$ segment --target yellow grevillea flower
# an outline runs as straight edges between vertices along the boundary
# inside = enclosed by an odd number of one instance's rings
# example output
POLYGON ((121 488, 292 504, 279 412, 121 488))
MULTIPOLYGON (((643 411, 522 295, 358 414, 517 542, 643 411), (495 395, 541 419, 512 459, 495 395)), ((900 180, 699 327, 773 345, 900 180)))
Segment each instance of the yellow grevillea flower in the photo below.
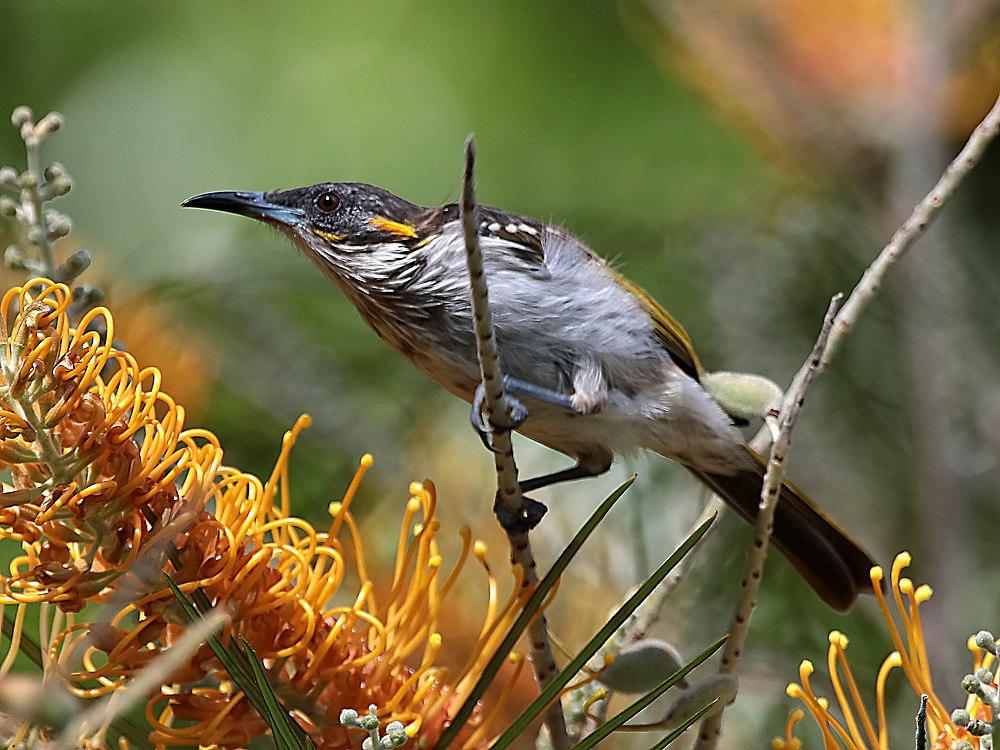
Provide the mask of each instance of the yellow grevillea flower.
MULTIPOLYGON (((830 633, 827 666, 836 709, 829 698, 818 695, 811 681, 815 667, 806 659, 799 666, 800 682, 788 684, 787 694, 803 703, 806 710, 796 709, 789 715, 784 736, 772 741, 773 750, 799 750, 802 742, 794 736, 794 728, 808 711, 816 721, 822 734, 826 750, 889 750, 889 740, 886 720, 885 697, 886 684, 892 671, 901 669, 915 696, 928 695, 927 716, 929 737, 935 750, 950 750, 955 743, 965 741, 978 748, 978 739, 952 721, 950 714, 934 691, 919 609, 932 595, 932 589, 926 584, 917 586, 901 573, 912 563, 910 553, 902 552, 894 559, 889 580, 890 599, 883 593, 884 570, 877 566, 870 571, 873 587, 894 648, 881 665, 875 681, 875 714, 873 718, 866 707, 846 654, 849 639, 837 630, 830 633)), ((978 697, 971 695, 965 706, 973 718, 990 719, 990 710, 978 697)), ((971 638, 967 644, 973 656, 974 671, 991 664, 994 655, 982 652, 971 638)))
MULTIPOLYGON (((373 461, 365 455, 343 499, 329 505, 329 524, 319 529, 292 514, 288 486, 288 454, 309 417, 303 416, 285 436, 273 474, 266 480, 224 465, 222 449, 212 432, 185 427, 184 409, 161 389, 160 374, 113 347, 114 323, 108 310, 97 307, 72 328, 67 316, 71 292, 64 286, 43 279, 8 291, 0 305, 0 467, 10 469, 13 483, 0 496, 0 537, 19 542, 22 552, 0 579, 0 607, 15 605, 15 636, 0 673, 10 669, 28 605, 42 605, 40 636, 47 662, 79 697, 94 697, 114 691, 178 640, 184 621, 160 573, 167 568, 187 593, 199 589, 232 616, 222 639, 243 636, 261 658, 279 695, 320 748, 360 748, 361 736, 338 725, 341 709, 377 705, 384 720, 404 722, 407 733, 431 746, 468 693, 522 605, 526 593, 516 581, 513 595, 504 601, 486 563, 486 547, 463 528, 460 558, 447 570, 439 550, 435 487, 429 482, 412 484, 404 510, 390 590, 377 600, 361 533, 350 510, 360 480, 373 461), (450 674, 437 663, 445 639, 442 605, 468 560, 475 558, 486 573, 489 594, 480 635, 463 668, 450 674), (77 614, 87 603, 100 603, 104 614, 79 623, 77 614)), ((205 645, 180 669, 164 677, 164 686, 145 708, 156 745, 243 746, 267 729, 205 645)), ((468 748, 485 746, 502 707, 481 705, 455 745, 468 748)))

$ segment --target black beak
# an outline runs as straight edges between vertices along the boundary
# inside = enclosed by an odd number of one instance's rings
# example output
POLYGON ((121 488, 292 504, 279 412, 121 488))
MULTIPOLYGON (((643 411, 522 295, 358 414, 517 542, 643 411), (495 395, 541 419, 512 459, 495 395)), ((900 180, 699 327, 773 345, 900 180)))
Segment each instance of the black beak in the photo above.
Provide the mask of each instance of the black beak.
POLYGON ((221 191, 200 194, 187 199, 182 203, 182 207, 192 207, 227 212, 259 220, 288 225, 294 225, 302 222, 304 213, 301 209, 275 203, 267 199, 263 193, 221 191))

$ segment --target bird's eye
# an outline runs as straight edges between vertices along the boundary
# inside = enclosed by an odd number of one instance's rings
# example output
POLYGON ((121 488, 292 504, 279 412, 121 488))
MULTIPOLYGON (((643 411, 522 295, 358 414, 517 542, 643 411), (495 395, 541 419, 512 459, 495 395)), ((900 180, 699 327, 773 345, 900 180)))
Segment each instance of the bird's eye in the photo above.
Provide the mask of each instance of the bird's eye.
POLYGON ((316 200, 316 205, 319 210, 325 213, 331 213, 339 207, 340 203, 339 196, 333 192, 327 192, 320 195, 316 200))

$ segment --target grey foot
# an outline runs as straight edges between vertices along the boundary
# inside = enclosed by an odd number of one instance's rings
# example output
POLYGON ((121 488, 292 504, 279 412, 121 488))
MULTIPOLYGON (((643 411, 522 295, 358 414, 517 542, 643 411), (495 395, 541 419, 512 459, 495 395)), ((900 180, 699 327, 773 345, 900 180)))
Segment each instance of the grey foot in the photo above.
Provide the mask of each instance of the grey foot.
MULTIPOLYGON (((470 413, 470 420, 473 428, 486 448, 494 452, 490 439, 491 430, 483 414, 486 398, 485 388, 481 382, 475 392, 470 413)), ((505 393, 506 409, 509 423, 506 428, 513 430, 518 428, 528 417, 528 410, 521 402, 509 394, 505 393)))
POLYGON ((494 503, 494 511, 502 527, 509 533, 526 533, 535 528, 547 512, 547 506, 526 496, 522 496, 522 506, 517 513, 511 513, 499 503, 499 493, 494 503))

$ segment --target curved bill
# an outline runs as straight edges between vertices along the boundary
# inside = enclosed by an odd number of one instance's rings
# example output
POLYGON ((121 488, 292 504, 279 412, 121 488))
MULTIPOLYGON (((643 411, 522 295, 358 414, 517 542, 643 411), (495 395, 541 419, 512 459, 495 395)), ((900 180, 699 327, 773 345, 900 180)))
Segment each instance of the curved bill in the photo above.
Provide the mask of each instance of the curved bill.
POLYGON ((208 209, 236 214, 259 220, 289 225, 300 223, 304 216, 302 209, 273 202, 263 193, 232 191, 219 191, 196 195, 182 202, 181 206, 208 209))

